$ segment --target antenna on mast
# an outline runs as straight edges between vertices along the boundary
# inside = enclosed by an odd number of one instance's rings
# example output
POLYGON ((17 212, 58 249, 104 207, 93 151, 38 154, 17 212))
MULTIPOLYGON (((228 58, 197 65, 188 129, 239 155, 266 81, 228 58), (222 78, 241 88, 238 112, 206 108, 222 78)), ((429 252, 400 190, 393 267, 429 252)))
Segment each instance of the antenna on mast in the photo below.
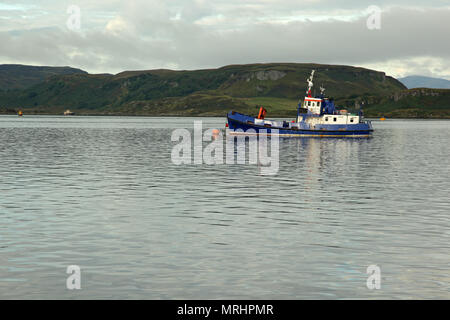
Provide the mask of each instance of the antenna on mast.
POLYGON ((326 91, 325 86, 324 88, 322 84, 320 87, 321 96, 322 95, 324 95, 325 89, 326 91))

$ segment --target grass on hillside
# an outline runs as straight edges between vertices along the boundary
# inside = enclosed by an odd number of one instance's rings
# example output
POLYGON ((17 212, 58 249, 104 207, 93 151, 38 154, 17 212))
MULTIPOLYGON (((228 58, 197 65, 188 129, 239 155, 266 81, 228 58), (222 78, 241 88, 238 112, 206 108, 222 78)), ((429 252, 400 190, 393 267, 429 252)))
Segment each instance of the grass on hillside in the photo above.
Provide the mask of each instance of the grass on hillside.
POLYGON ((252 97, 250 98, 241 98, 242 101, 251 106, 255 106, 255 110, 259 110, 259 107, 264 107, 267 111, 267 117, 295 117, 297 113, 297 109, 298 101, 290 99, 277 98, 271 97, 252 97))

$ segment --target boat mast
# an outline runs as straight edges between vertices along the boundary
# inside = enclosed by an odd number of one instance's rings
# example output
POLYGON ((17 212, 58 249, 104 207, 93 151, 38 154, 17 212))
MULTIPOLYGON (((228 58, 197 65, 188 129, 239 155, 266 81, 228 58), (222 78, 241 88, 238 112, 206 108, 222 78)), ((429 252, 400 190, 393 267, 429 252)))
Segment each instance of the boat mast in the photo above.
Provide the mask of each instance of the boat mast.
POLYGON ((308 87, 308 89, 306 93, 308 97, 311 97, 311 90, 313 86, 313 79, 315 71, 316 70, 312 70, 310 77, 307 79, 308 87))

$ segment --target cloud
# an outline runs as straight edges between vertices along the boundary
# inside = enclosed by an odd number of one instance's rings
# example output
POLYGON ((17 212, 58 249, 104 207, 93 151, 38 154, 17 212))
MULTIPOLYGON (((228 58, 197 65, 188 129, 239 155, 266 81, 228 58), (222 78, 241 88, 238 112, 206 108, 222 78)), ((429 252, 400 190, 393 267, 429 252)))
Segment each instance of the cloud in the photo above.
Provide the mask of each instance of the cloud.
MULTIPOLYGON (((249 0, 243 4, 236 0, 223 1, 175 0, 169 2, 152 0, 142 1, 78 1, 82 12, 82 32, 71 32, 65 28, 67 16, 65 7, 61 5, 51 6, 56 1, 44 0, 43 5, 28 12, 47 19, 31 19, 27 28, 20 27, 25 18, 18 14, 9 14, 8 19, 2 19, 0 13, 0 63, 29 63, 45 65, 69 65, 93 72, 118 72, 131 69, 169 68, 188 69, 206 68, 238 63, 273 62, 312 62, 356 65, 378 69, 395 76, 422 74, 450 78, 450 44, 447 33, 450 29, 450 7, 443 6, 441 1, 429 1, 426 7, 420 7, 419 2, 396 0, 393 7, 391 1, 378 1, 383 10, 380 30, 368 30, 366 25, 368 1, 347 1, 345 6, 337 5, 335 1, 325 0, 293 1, 249 0)), ((21 1, 24 8, 32 1, 21 1)))
POLYGON ((133 28, 131 28, 129 24, 123 18, 119 16, 118 16, 113 19, 109 21, 108 22, 105 28, 105 31, 117 36, 124 32, 128 33, 133 32, 133 28))

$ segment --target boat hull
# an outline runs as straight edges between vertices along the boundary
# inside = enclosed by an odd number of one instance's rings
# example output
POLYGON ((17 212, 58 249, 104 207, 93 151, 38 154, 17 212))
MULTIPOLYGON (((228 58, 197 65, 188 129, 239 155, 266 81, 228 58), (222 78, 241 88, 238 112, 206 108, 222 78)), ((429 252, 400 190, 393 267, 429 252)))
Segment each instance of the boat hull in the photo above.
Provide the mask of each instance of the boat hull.
POLYGON ((272 126, 257 124, 255 124, 255 118, 235 112, 230 112, 227 116, 228 129, 226 134, 233 135, 276 135, 286 137, 342 137, 365 138, 371 137, 373 130, 370 123, 364 123, 345 125, 335 125, 321 126, 315 129, 298 127, 300 128, 287 127, 284 125, 290 125, 286 122, 283 122, 284 126, 272 126))

